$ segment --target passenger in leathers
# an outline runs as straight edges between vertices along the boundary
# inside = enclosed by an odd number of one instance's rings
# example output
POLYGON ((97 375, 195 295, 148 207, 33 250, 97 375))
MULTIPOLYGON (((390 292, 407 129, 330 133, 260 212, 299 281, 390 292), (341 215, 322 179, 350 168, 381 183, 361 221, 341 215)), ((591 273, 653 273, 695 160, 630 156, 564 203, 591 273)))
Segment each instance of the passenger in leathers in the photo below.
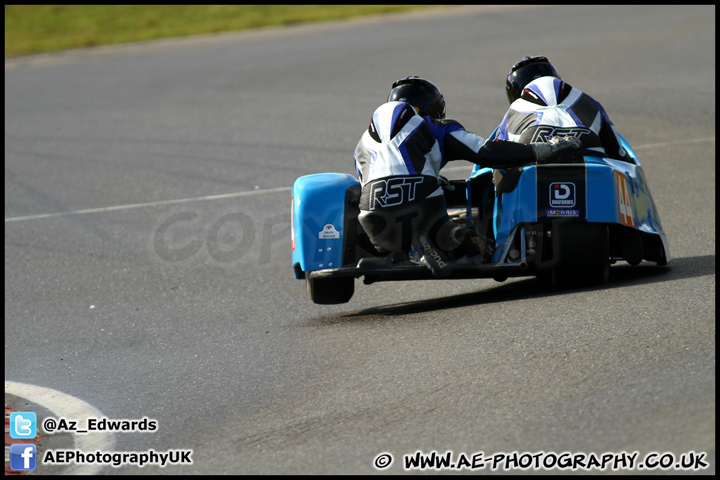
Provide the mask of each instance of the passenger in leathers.
POLYGON ((628 154, 623 148, 614 126, 601 104, 584 92, 567 84, 561 79, 552 63, 545 56, 526 56, 513 65, 506 79, 506 92, 510 105, 499 128, 497 139, 524 143, 545 142, 555 136, 572 136, 580 139, 583 148, 591 150, 587 154, 628 161, 628 154))
POLYGON ((553 138, 546 142, 527 144, 505 141, 486 142, 484 138, 467 131, 457 121, 445 119, 445 101, 438 88, 427 80, 414 76, 395 81, 386 103, 377 108, 355 151, 355 164, 362 187, 359 221, 377 250, 384 254, 391 254, 395 261, 407 260, 407 252, 420 251, 424 262, 438 278, 450 275, 449 261, 465 254, 478 255, 487 260, 495 250, 490 240, 450 221, 439 175, 441 167, 454 160, 466 160, 484 167, 501 168, 540 162, 561 151, 579 148, 580 142, 574 138, 553 138))
MULTIPOLYGON (((556 136, 570 136, 578 138, 582 143, 580 154, 597 156, 632 162, 628 154, 623 148, 615 128, 601 104, 584 92, 562 81, 554 65, 544 56, 526 56, 513 65, 506 78, 506 94, 510 105, 498 129, 496 139, 525 143, 545 142, 556 136)), ((521 168, 505 168, 494 169, 493 177, 497 190, 503 190, 502 181, 506 175, 513 180, 507 180, 513 183, 518 178, 521 168)), ((582 162, 582 156, 577 156, 574 161, 582 162)), ((573 162, 572 157, 566 157, 565 162, 573 162)))

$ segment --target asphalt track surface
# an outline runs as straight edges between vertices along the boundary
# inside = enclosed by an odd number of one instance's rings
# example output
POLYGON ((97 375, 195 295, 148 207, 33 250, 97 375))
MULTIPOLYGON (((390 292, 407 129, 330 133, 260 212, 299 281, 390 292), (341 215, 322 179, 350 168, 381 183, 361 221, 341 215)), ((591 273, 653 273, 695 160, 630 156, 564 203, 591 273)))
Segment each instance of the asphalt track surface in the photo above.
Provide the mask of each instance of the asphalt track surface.
MULTIPOLYGON (((113 452, 192 449, 192 466, 97 468, 108 474, 366 474, 403 472, 403 455, 415 453, 580 452, 705 453, 708 474, 715 470, 715 6, 561 6, 549 8, 462 7, 445 11, 46 55, 5 63, 5 380, 50 389, 87 403, 109 419, 157 419, 159 429, 151 433, 114 433, 113 452), (488 136, 507 109, 503 79, 512 64, 527 53, 548 55, 566 81, 596 97, 638 153, 670 243, 671 266, 616 264, 606 286, 555 292, 538 286, 535 279, 357 283, 355 295, 347 305, 317 306, 307 298, 304 281, 295 280, 290 263, 290 186, 301 175, 330 171, 354 173, 352 152, 375 107, 384 101, 393 80, 414 73, 434 80, 445 94, 449 115, 477 134, 488 136), (391 453, 395 462, 383 471, 372 465, 379 453, 391 453)), ((9 396, 15 409, 46 410, 26 398, 9 396)), ((463 161, 446 173, 459 179, 471 169, 463 161)), ((67 470, 42 464, 37 472, 67 470)), ((58 445, 54 437, 46 437, 45 448, 58 445)))

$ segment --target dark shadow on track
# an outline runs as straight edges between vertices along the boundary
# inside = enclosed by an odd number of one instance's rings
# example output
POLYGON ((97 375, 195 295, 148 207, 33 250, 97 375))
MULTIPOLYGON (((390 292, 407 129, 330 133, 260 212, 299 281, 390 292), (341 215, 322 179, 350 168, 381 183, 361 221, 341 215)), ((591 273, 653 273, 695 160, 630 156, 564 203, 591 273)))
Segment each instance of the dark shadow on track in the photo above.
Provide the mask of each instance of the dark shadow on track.
POLYGON ((489 288, 481 291, 424 300, 373 307, 344 315, 342 317, 326 318, 322 320, 322 324, 340 323, 345 319, 358 319, 362 317, 408 315, 463 307, 524 299, 563 295, 570 292, 614 289, 696 277, 715 274, 715 254, 706 256, 690 257, 674 259, 666 266, 659 266, 649 262, 634 266, 623 262, 612 266, 609 281, 600 286, 568 289, 559 291, 541 283, 534 277, 489 288))

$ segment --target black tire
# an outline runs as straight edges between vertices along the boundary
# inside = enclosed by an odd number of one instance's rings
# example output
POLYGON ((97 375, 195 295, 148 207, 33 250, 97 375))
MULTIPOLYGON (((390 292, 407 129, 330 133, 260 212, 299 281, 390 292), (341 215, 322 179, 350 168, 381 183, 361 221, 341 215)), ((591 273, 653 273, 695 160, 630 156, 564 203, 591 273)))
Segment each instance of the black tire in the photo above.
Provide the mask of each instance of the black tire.
POLYGON ((559 289, 602 284, 608 280, 610 268, 609 255, 609 236, 607 224, 593 223, 555 222, 552 231, 554 264, 551 271, 551 279, 553 288, 559 289))
POLYGON ((346 303, 350 300, 354 293, 354 277, 327 278, 321 279, 315 278, 311 278, 310 272, 305 272, 307 291, 310 298, 315 304, 337 304, 346 303))

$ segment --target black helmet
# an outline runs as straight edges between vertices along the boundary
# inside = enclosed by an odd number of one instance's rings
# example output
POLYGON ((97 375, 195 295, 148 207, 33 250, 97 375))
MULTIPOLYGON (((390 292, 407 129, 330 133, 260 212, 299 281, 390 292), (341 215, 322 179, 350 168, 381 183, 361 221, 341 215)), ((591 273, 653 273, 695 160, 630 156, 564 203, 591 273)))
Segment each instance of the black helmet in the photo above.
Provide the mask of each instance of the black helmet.
POLYGON ((408 76, 393 83, 392 88, 387 101, 404 101, 419 109, 420 115, 429 116, 434 119, 445 119, 445 101, 443 96, 435 85, 429 81, 416 76, 408 76))
POLYGON ((525 56, 518 62, 514 64, 506 80, 506 91, 509 102, 512 103, 521 96, 522 91, 525 86, 535 79, 546 76, 560 78, 555 68, 545 56, 525 56))

